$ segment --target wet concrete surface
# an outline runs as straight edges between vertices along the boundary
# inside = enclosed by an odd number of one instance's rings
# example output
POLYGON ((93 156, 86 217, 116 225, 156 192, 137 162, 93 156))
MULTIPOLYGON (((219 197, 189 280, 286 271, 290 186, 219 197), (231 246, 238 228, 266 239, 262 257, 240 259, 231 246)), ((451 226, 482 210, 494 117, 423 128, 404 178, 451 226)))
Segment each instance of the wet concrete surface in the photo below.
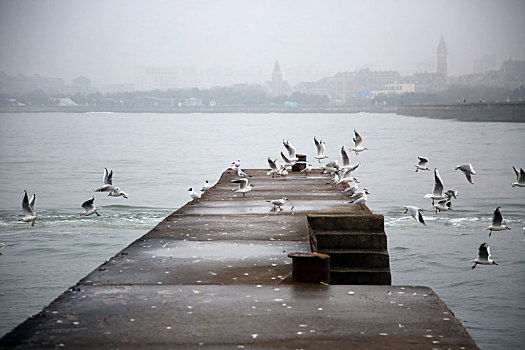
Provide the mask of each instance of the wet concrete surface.
POLYGON ((229 181, 237 177, 233 171, 226 171, 207 196, 196 203, 187 204, 169 216, 148 233, 104 263, 36 315, 20 325, 0 340, 0 349, 94 349, 133 349, 211 348, 216 349, 346 349, 351 348, 374 349, 477 349, 475 343, 446 306, 429 288, 393 286, 332 286, 294 284, 290 279, 292 263, 288 253, 310 251, 306 214, 371 215, 369 209, 345 204, 346 196, 327 184, 328 178, 317 173, 289 175, 286 179, 266 177, 266 170, 245 170, 255 188, 244 197, 232 190, 238 185, 229 181), (283 211, 273 213, 267 200, 283 197, 290 198, 283 211))

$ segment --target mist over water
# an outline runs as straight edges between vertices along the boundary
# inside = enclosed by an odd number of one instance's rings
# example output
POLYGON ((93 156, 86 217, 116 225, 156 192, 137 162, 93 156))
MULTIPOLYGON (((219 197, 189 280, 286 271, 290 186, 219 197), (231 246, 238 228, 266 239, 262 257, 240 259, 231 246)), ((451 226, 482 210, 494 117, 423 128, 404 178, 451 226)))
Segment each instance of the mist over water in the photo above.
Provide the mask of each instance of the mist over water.
POLYGON ((428 285, 445 301, 482 349, 520 348, 525 340, 522 329, 525 318, 525 254, 525 188, 511 188, 515 176, 511 166, 525 167, 525 124, 475 123, 407 117, 385 114, 113 114, 106 113, 57 114, 0 114, 0 241, 8 244, 0 258, 0 309, 0 334, 4 334, 46 305, 70 286, 153 227, 166 216, 187 202, 189 186, 200 189, 205 180, 215 183, 232 161, 239 159, 243 168, 267 168, 266 157, 279 158, 283 139, 288 139, 315 165, 313 136, 325 139, 328 157, 340 160, 340 147, 351 147, 354 127, 359 131, 368 150, 357 156, 349 153, 352 163, 362 163, 354 174, 370 192, 368 205, 373 212, 384 215, 394 285, 428 285), (433 171, 414 173, 418 155, 429 156, 431 169, 438 167, 446 188, 460 192, 452 211, 435 214, 429 200, 422 197, 433 189, 433 171), (104 168, 113 169, 113 183, 130 194, 129 199, 108 197, 103 193, 94 193, 92 189, 101 185, 104 168), (39 216, 34 227, 19 221, 22 216, 21 203, 24 190, 36 195, 35 210, 39 216), (487 241, 499 266, 480 266, 472 270, 468 261, 477 257, 478 246, 487 241), (490 224, 496 206, 501 206, 505 221, 513 230, 493 233, 490 238, 484 228, 490 224), (404 213, 403 205, 414 205, 425 209, 426 228, 404 213), (101 217, 81 217, 81 203, 93 195, 101 217), (454 166, 471 162, 477 173, 472 186, 454 166))

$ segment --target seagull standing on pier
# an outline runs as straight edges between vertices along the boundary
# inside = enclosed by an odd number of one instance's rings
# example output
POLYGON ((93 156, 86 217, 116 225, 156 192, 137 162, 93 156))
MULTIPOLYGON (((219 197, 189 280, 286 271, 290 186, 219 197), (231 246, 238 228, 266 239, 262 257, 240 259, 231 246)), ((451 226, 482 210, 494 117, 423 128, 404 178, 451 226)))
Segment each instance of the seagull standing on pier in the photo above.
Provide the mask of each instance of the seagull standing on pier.
POLYGON ((359 205, 361 209, 364 209, 363 205, 365 205, 367 201, 367 195, 370 194, 366 188, 364 188, 362 192, 357 192, 359 193, 354 194, 354 196, 350 197, 351 201, 350 199, 349 203, 357 205, 359 205))
POLYGON ((31 222, 31 226, 34 226, 35 221, 37 217, 34 210, 34 205, 36 197, 35 193, 32 195, 30 201, 28 198, 27 193, 24 189, 24 195, 22 203, 22 208, 25 214, 24 218, 21 219, 21 221, 26 222, 31 222))
POLYGON ((456 166, 455 170, 459 170, 464 173, 468 181, 472 184, 473 184, 472 177, 472 175, 476 175, 476 173, 473 167, 470 163, 466 164, 456 166))
POLYGON ((319 163, 320 163, 322 159, 328 158, 329 157, 324 154, 325 152, 325 142, 322 140, 318 140, 314 135, 314 141, 317 151, 317 155, 313 157, 315 158, 313 159, 317 159, 319 163))
POLYGON ((81 205, 85 210, 85 212, 80 214, 80 216, 88 216, 94 214, 98 215, 96 216, 100 216, 100 215, 97 211, 98 207, 97 209, 94 205, 94 197, 92 197, 86 201, 81 205))
POLYGON ((190 197, 192 200, 194 202, 201 198, 201 194, 197 193, 198 192, 193 191, 193 188, 189 188, 188 190, 190 197))
POLYGON ((306 167, 299 172, 307 174, 305 175, 308 176, 308 172, 311 171, 312 171, 313 167, 309 162, 306 167))
POLYGON ((517 187, 515 186, 521 187, 525 187, 525 172, 523 168, 520 168, 520 169, 519 173, 518 170, 513 165, 513 169, 516 175, 516 182, 512 183, 512 187, 517 187))
POLYGON ((273 206, 272 210, 273 210, 274 214, 277 210, 281 211, 282 210, 282 206, 284 205, 286 200, 288 200, 288 198, 286 197, 282 197, 281 199, 269 200, 265 201, 272 204, 273 206))
POLYGON ((429 160, 427 157, 419 156, 418 155, 419 162, 415 165, 416 169, 415 172, 418 172, 418 170, 425 170, 429 171, 430 170, 426 164, 430 161, 429 160))
POLYGON ((231 183, 238 183, 239 185, 239 189, 235 190, 236 193, 242 193, 243 197, 245 197, 247 192, 251 191, 254 186, 250 184, 249 185, 248 179, 244 178, 240 178, 242 179, 237 179, 231 180, 231 183))
POLYGON ((203 191, 203 194, 208 194, 209 189, 210 191, 211 186, 209 182, 207 181, 209 180, 205 180, 205 184, 203 186, 201 190, 202 193, 203 191))
POLYGON ((365 150, 369 150, 367 148, 362 146, 362 138, 355 128, 354 130, 354 135, 355 135, 353 139, 354 143, 354 147, 350 148, 350 151, 354 151, 356 155, 359 155, 359 153, 365 150))
POLYGON ((490 230, 489 234, 489 238, 490 237, 493 231, 499 231, 510 230, 512 229, 503 224, 503 217, 501 211, 501 207, 497 207, 493 215, 492 223, 488 228, 487 226, 486 230, 490 230))
POLYGON ((414 206, 404 206, 405 210, 404 214, 408 213, 406 212, 410 213, 413 218, 417 221, 426 226, 426 224, 423 217, 421 212, 424 210, 414 206))
POLYGON ((474 265, 470 268, 474 269, 477 265, 477 264, 486 265, 498 265, 495 261, 490 258, 490 248, 488 244, 486 243, 482 243, 479 248, 478 254, 478 258, 473 260, 468 261, 474 263, 474 265))

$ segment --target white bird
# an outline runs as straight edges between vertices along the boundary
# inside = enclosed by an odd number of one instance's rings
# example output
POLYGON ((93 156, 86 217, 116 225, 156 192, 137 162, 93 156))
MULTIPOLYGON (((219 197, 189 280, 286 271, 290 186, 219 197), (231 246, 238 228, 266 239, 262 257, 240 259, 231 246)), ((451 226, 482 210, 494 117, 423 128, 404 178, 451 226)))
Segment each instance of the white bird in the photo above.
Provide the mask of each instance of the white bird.
POLYGON ((80 216, 88 216, 94 214, 98 215, 96 216, 100 216, 100 215, 97 211, 98 207, 97 209, 94 205, 94 197, 92 197, 86 201, 81 205, 85 210, 85 212, 80 214, 80 216))
POLYGON ((451 199, 452 197, 456 199, 457 199, 458 195, 458 191, 456 190, 448 190, 444 192, 444 195, 448 198, 446 199, 451 199))
POLYGON ((512 229, 503 224, 503 217, 501 211, 501 207, 497 207, 493 215, 492 223, 488 228, 487 226, 486 230, 490 230, 489 234, 489 238, 491 235, 493 230, 494 231, 499 231, 510 230, 512 229))
POLYGON ((277 159, 272 160, 269 156, 267 160, 270 167, 270 171, 267 172, 268 177, 270 175, 271 175, 273 179, 277 173, 278 175, 280 167, 278 162, 277 159))
POLYGON ((361 163, 359 163, 355 165, 351 165, 350 162, 348 155, 345 150, 344 146, 342 146, 341 151, 342 161, 343 165, 339 168, 347 170, 350 172, 354 171, 360 164, 361 163))
POLYGON ((283 144, 287 150, 289 155, 289 159, 290 161, 295 163, 299 160, 296 155, 296 149, 291 143, 289 140, 283 140, 283 144))
POLYGON ((119 189, 119 187, 113 186, 112 182, 112 178, 113 172, 112 170, 108 172, 107 168, 104 169, 103 180, 103 184, 102 186, 95 189, 93 190, 96 192, 109 192, 108 196, 119 197, 119 196, 123 196, 124 198, 128 198, 129 194, 124 192, 119 189))
POLYGON ((355 200, 350 200, 352 201, 348 202, 356 205, 358 205, 362 208, 360 209, 364 209, 363 205, 365 205, 367 201, 367 195, 370 194, 366 188, 364 188, 362 192, 357 193, 353 196, 349 198, 351 199, 357 197, 355 200))
POLYGON ((323 171, 323 173, 334 173, 339 171, 340 169, 339 165, 337 160, 332 160, 334 161, 331 161, 326 164, 320 166, 320 167, 323 171))
POLYGON ((27 194, 27 193, 24 189, 24 195, 22 203, 22 208, 25 214, 24 218, 21 219, 21 221, 26 222, 31 222, 31 226, 34 226, 35 221, 37 217, 34 210, 34 205, 36 197, 34 193, 29 201, 27 194))
POLYGON ((472 177, 472 175, 476 175, 476 173, 473 167, 469 162, 468 164, 458 165, 456 166, 455 170, 459 170, 463 172, 470 183, 473 184, 472 177))
POLYGON ((434 205, 434 201, 444 199, 448 197, 443 193, 443 182, 440 176, 437 168, 435 168, 434 171, 435 185, 434 183, 433 193, 429 194, 425 194, 424 198, 432 198, 432 205, 434 205))
POLYGON ((201 198, 201 194, 197 193, 198 192, 193 191, 193 188, 190 188, 188 189, 189 195, 194 202, 201 198))
POLYGON ((356 192, 358 188, 358 183, 354 183, 348 187, 341 192, 345 193, 350 196, 353 196, 356 192))
POLYGON ((436 210, 436 214, 439 210, 439 212, 443 211, 452 210, 451 204, 451 200, 449 199, 444 199, 439 201, 435 204, 433 204, 436 210))
POLYGON ((419 156, 418 155, 419 162, 415 165, 416 169, 415 172, 418 172, 418 170, 428 170, 429 172, 429 169, 426 164, 430 161, 429 160, 427 157, 419 156))
POLYGON ((285 165, 281 165, 281 167, 280 167, 278 175, 281 177, 284 177, 286 179, 287 174, 288 176, 288 171, 286 166, 285 165))
POLYGON ((239 189, 235 190, 236 193, 242 193, 243 197, 245 197, 245 194, 253 189, 251 188, 256 186, 249 184, 248 179, 244 178, 241 179, 235 179, 230 181, 233 183, 238 183, 239 185, 239 189))
POLYGON ((231 164, 230 168, 234 170, 236 170, 236 168, 239 168, 241 163, 240 164, 240 160, 236 160, 238 161, 233 161, 231 164))
MULTIPOLYGON (((1 249, 7 246, 9 244, 5 243, 0 243, 0 249, 1 249)), ((3 255, 1 251, 0 254, 1 255, 3 255)))
POLYGON ((348 170, 341 173, 340 178, 337 182, 336 185, 341 184, 343 184, 344 187, 347 187, 350 182, 354 182, 359 183, 359 181, 349 173, 351 172, 349 171, 348 170))
POLYGON ((276 210, 282 210, 282 208, 281 208, 285 203, 286 199, 287 200, 289 199, 287 197, 283 197, 280 199, 269 200, 265 201, 268 202, 272 204, 273 206, 273 211, 276 212, 276 210))
POLYGON ((325 183, 328 184, 326 185, 331 184, 332 189, 333 188, 335 188, 340 179, 340 177, 338 173, 336 172, 334 173, 333 174, 333 178, 329 181, 331 182, 325 183))
POLYGON ((474 265, 470 268, 474 269, 477 265, 477 264, 486 265, 498 265, 495 261, 490 258, 491 254, 490 253, 490 248, 487 243, 482 243, 479 248, 478 254, 478 258, 473 260, 468 261, 474 263, 474 265))
POLYGON ((208 194, 209 189, 210 191, 211 186, 209 182, 207 181, 209 180, 205 180, 205 183, 202 188, 201 191, 202 192, 205 194, 208 194))
POLYGON ((525 187, 525 172, 523 168, 520 168, 520 169, 519 173, 518 171, 513 165, 513 169, 516 175, 516 182, 512 183, 512 187, 518 186, 519 187, 525 187))
POLYGON ((314 142, 317 149, 317 155, 313 157, 315 158, 313 159, 317 159, 320 164, 321 160, 329 157, 324 154, 325 152, 325 142, 322 140, 318 140, 314 135, 314 142))
POLYGON ((424 210, 414 206, 404 206, 405 210, 404 214, 408 213, 406 212, 410 213, 413 218, 417 221, 426 226, 426 224, 423 217, 421 212, 424 210))
POLYGON ((313 167, 309 162, 306 167, 299 172, 307 174, 305 175, 308 176, 308 172, 311 171, 312 171, 313 167))
POLYGON ((359 155, 359 152, 361 152, 365 150, 367 150, 367 148, 362 146, 362 138, 358 132, 354 128, 354 133, 355 135, 353 139, 354 143, 354 147, 350 148, 350 151, 353 151, 357 154, 355 155, 359 155))
POLYGON ((292 166, 295 165, 296 162, 295 162, 291 160, 281 151, 280 153, 282 158, 284 162, 284 164, 287 168, 291 169, 292 166))
POLYGON ((251 177, 253 176, 249 175, 243 171, 240 167, 237 167, 236 170, 238 176, 245 177, 251 177))

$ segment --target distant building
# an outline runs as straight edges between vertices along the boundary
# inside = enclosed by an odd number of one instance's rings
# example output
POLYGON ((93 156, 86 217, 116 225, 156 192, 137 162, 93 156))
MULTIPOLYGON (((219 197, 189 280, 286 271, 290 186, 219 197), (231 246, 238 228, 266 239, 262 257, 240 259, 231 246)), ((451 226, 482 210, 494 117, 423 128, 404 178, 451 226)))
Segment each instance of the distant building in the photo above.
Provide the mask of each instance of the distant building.
POLYGON ((201 98, 197 98, 194 97, 190 98, 186 98, 184 101, 184 106, 187 107, 201 107, 203 106, 203 102, 201 98))
POLYGON ((445 43, 443 35, 441 35, 440 41, 437 48, 437 56, 436 73, 442 76, 443 80, 447 78, 447 47, 445 43))
POLYGON ((485 56, 483 57, 478 59, 473 62, 473 73, 479 73, 484 74, 490 71, 493 71, 497 69, 496 60, 495 56, 485 56))
POLYGON ((415 85, 411 83, 400 83, 396 81, 395 83, 385 85, 384 90, 372 90, 370 96, 373 98, 379 95, 403 94, 407 93, 411 93, 415 92, 415 85))
POLYGON ((290 86, 287 81, 284 81, 282 77, 282 73, 279 66, 278 61, 276 61, 274 67, 272 74, 272 80, 267 82, 267 87, 270 92, 273 96, 287 95, 287 96, 291 95, 292 91, 290 86))
POLYGON ((179 71, 171 68, 162 68, 142 67, 136 70, 136 86, 137 90, 142 91, 162 90, 175 89, 181 88, 181 79, 179 71))
POLYGON ((63 92, 64 86, 64 80, 60 78, 41 77, 40 75, 36 74, 31 77, 27 77, 20 73, 15 76, 9 76, 3 72, 0 72, 0 93, 25 93, 40 90, 46 93, 54 94, 63 92))
POLYGON ((91 85, 91 80, 83 76, 80 76, 72 80, 72 82, 71 86, 67 87, 68 92, 72 93, 76 93, 85 94, 92 92, 91 85))

